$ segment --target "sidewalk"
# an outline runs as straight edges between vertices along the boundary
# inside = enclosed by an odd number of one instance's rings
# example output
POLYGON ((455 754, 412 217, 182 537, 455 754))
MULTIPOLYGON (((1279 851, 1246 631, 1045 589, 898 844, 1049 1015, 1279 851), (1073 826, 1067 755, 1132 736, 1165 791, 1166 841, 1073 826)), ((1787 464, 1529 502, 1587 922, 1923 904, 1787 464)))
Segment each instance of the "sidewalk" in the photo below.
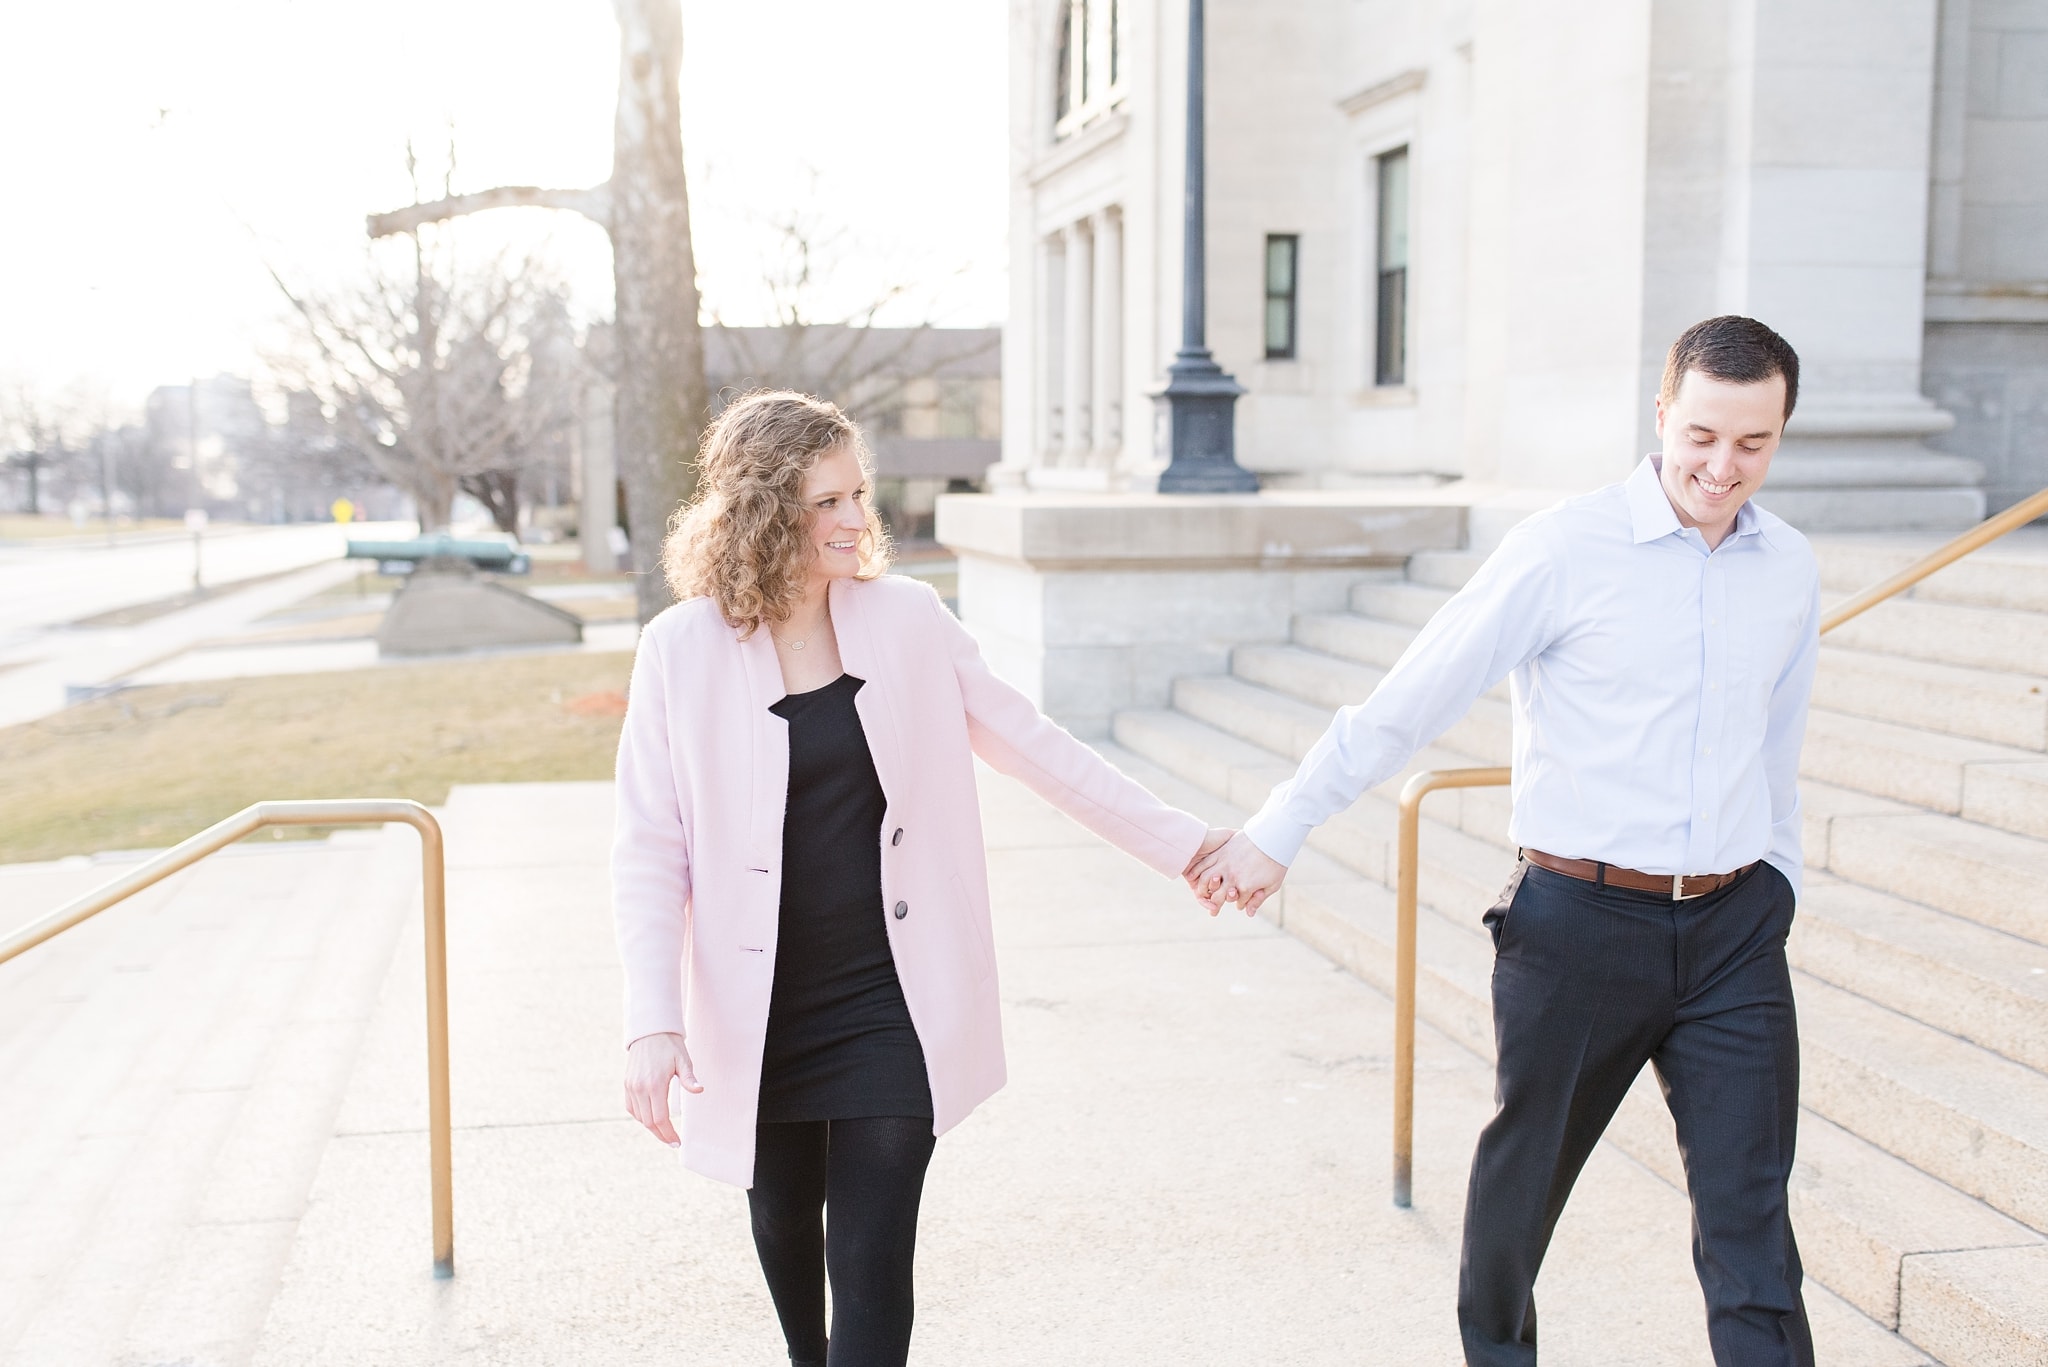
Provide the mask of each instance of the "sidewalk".
MULTIPOLYGON (((1180 889, 1113 851, 1010 781, 983 774, 1011 1085, 940 1143, 926 1191, 919 1256, 919 1315, 914 1364, 1432 1364, 1458 1361, 1454 1301, 1465 1164, 1492 1102, 1489 1068, 1426 1026, 1419 1029, 1415 1209, 1389 1204, 1389 1002, 1264 921, 1204 917, 1180 889)), ((744 1195, 691 1174, 621 1112, 617 971, 606 902, 609 784, 457 788, 449 804, 456 1279, 430 1278, 418 922, 403 933, 254 1360, 264 1364, 588 1363, 766 1367, 787 1361, 748 1241, 744 1195)), ((1645 1366, 1709 1362, 1681 1195, 1603 1145, 1566 1215, 1540 1288, 1546 1363, 1645 1366)), ((1810 1289, 1822 1360, 1869 1367, 1923 1361, 1817 1287, 1810 1289)))

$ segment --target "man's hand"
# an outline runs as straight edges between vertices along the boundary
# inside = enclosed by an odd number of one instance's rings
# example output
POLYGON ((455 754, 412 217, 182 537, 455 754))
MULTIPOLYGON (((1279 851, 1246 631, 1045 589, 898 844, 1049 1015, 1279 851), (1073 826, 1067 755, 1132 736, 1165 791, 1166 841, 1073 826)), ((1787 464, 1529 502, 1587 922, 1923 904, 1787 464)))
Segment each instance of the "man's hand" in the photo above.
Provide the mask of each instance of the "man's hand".
POLYGON ((1211 827, 1207 832, 1199 849, 1183 870, 1181 876, 1189 885, 1191 889, 1197 889, 1195 870, 1237 832, 1233 829, 1211 827))
POLYGON ((1225 903, 1236 902, 1248 916, 1255 915, 1268 896, 1279 887, 1287 872, 1287 867, 1270 858, 1239 830, 1219 849, 1204 858, 1199 857, 1188 879, 1197 897, 1213 917, 1225 903))
POLYGON ((697 1079, 682 1034, 666 1033, 643 1036, 629 1044, 625 1085, 627 1108, 634 1118, 671 1148, 681 1144, 670 1118, 669 1101, 671 1079, 679 1079, 684 1090, 700 1094, 704 1089, 697 1079))

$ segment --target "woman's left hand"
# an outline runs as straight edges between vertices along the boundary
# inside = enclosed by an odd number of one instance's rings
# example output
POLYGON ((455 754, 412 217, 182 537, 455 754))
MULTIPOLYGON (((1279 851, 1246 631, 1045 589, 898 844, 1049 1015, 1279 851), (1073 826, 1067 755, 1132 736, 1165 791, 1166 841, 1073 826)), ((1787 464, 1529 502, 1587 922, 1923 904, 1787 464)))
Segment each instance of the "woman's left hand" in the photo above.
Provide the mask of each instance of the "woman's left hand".
POLYGON ((1199 896, 1202 891, 1196 881, 1196 869, 1215 851, 1222 847, 1237 832, 1233 829, 1210 827, 1207 832, 1201 846, 1182 871, 1181 876, 1199 896))

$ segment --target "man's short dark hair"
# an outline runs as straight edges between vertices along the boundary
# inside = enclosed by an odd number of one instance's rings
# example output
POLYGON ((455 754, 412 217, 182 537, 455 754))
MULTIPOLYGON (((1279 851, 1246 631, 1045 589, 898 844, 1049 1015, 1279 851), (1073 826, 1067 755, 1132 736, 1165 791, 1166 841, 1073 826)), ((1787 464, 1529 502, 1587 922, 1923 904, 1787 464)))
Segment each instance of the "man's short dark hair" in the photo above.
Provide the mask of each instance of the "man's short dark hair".
POLYGON ((1776 375, 1783 377, 1785 389, 1784 416, 1789 419, 1797 398, 1799 367, 1798 355, 1784 338, 1759 321, 1739 315, 1724 315, 1697 322, 1680 335, 1668 352, 1658 398, 1667 404, 1674 398, 1686 373, 1697 371, 1724 382, 1742 384, 1761 383, 1776 375))

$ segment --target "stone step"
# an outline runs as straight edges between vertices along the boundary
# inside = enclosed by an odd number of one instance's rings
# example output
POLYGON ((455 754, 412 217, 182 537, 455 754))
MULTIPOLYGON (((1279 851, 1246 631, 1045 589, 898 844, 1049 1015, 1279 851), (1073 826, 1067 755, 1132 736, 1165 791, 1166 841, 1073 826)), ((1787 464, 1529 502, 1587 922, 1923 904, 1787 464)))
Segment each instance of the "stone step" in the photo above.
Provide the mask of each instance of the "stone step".
MULTIPOLYGON (((12 1272, 33 1294, 12 1301, 0 1332, 0 1362, 27 1363, 96 1360, 138 1277, 124 1257, 102 1278, 84 1258, 98 1235, 132 1221, 139 1232, 135 1246, 150 1251, 167 1221, 175 1224, 238 1105, 239 1097, 183 1088, 183 1079, 202 1065, 222 1030, 222 1008, 259 977, 260 954, 280 924, 276 912, 304 874, 304 859, 263 850, 262 858, 219 858, 181 877, 180 888, 149 917, 129 919, 119 907, 100 915, 96 928, 113 938, 139 928, 132 947, 97 978, 82 964, 61 980, 44 982, 29 1048, 12 1050, 13 1062, 0 1082, 0 1112, 10 1117, 0 1169, 0 1209, 6 1209, 12 1272), (226 908, 246 898, 255 915, 231 915, 226 908), (81 1282, 85 1304, 72 1299, 73 1281, 81 1282)), ((29 964, 35 950, 0 971, 29 964)))
MULTIPOLYGON (((1923 601, 2048 613, 2048 534, 2036 526, 2013 532, 1929 577, 1910 591, 1908 597, 1923 601)), ((1880 582, 1917 561, 1940 544, 1937 540, 1824 535, 1810 538, 1820 565, 1824 590, 1848 595, 1880 582)))
MULTIPOLYGON (((1800 1160, 1790 1188, 1808 1276, 1887 1327, 1898 1326, 1902 1313, 1924 1324, 1954 1291, 1909 1280, 1903 1307, 1901 1270, 1949 1248, 1980 1250, 1986 1262, 1970 1285, 2007 1286, 2044 1245, 2039 1234, 1809 1111, 1802 1114, 1800 1160)), ((1310 847, 1299 860, 1269 911, 1284 929, 1380 990, 1391 993, 1394 934, 1393 894, 1310 847)), ((1493 1054, 1490 1001, 1491 945, 1477 922, 1443 917, 1424 905, 1417 920, 1417 996, 1419 1017, 1486 1058, 1493 1054)), ((1647 1072, 1607 1135, 1610 1141, 1677 1186, 1684 1182, 1669 1120, 1647 1072)), ((1996 1361, 1973 1353, 1989 1345, 2023 1341, 2033 1322, 2025 1302, 1980 1295, 1967 1322, 1949 1332, 1947 1363, 1996 1361)), ((1188 806, 1213 822, 1230 824, 1243 816, 1139 757, 1123 758, 1112 748, 1111 759, 1169 801, 1188 806)), ((1428 1076, 1418 1082, 1417 1106, 1429 1107, 1428 1076)))
POLYGON ((1293 620, 1291 638, 1296 645, 1385 672, 1394 665, 1414 638, 1418 629, 1359 615, 1355 612, 1299 614, 1293 620))
POLYGON ((2048 749, 2048 679, 1866 652, 1829 645, 1822 648, 1813 697, 1814 706, 1838 712, 2037 751, 2048 749))
POLYGON ((1950 665, 2040 677, 2048 676, 2048 613, 1956 605, 1908 598, 1886 602, 1838 627, 1826 637, 1829 645, 1950 665))
POLYGON ((120 1360, 132 1362, 247 1362, 278 1286, 344 1093, 403 927, 419 905, 419 848, 416 833, 400 825, 367 835, 370 848, 318 938, 300 957, 280 962, 279 983, 296 981, 267 1025, 245 1020, 238 1029, 245 1047, 230 1081, 244 1091, 242 1111, 208 1172, 184 1238, 153 1271, 126 1332, 120 1360))
POLYGON ((2019 1365, 2048 1363, 2048 1298, 2041 1291, 2048 1283, 2048 1246, 2021 1249, 1971 1248, 1918 1255, 1904 1261, 1901 1279, 1901 1333, 1947 1364, 2019 1365))
POLYGON ((1819 873, 1809 873, 1787 948, 1794 967, 1819 979, 1993 1051, 2038 1071, 2048 1072, 2048 948, 1969 921, 1819 873))
POLYGON ((1407 581, 1367 580, 1354 586, 1349 596, 1349 605, 1352 612, 1366 617, 1419 629, 1455 594, 1453 590, 1407 581))
POLYGON ((2048 945, 2048 904, 2041 891, 2048 883, 2048 843, 1957 818, 1933 813, 1910 813, 1898 815, 1844 815, 1831 820, 1828 836, 1828 869, 1843 879, 1898 896, 2013 935, 2038 945, 2048 945))
POLYGON ((1974 765, 1967 771, 1961 816, 1966 820, 2048 842, 2048 761, 1974 765))
POLYGON ((1829 870, 1832 853, 1832 833, 1838 821, 1865 817, 1914 815, 1918 810, 1906 804, 1852 790, 1840 788, 1812 778, 1801 778, 1799 785, 1802 810, 1804 859, 1809 870, 1829 870))
MULTIPOLYGON (((1366 700, 1386 671, 1298 645, 1239 646, 1232 654, 1232 676, 1323 710, 1325 728, 1336 709, 1366 700)), ((1439 738, 1439 743, 1473 757, 1472 763, 1499 764, 1508 762, 1512 745, 1512 717, 1507 703, 1501 698, 1486 696, 1476 700, 1470 710, 1439 738)))
MULTIPOLYGON (((4 1136, 9 1254, 8 1311, 0 1311, 0 1363, 241 1361, 262 1320, 350 1061, 337 994, 356 992, 358 1027, 367 999, 363 963, 380 978, 393 941, 378 925, 377 899, 388 886, 383 836, 349 833, 333 841, 237 847, 194 869, 148 927, 125 920, 120 907, 98 918, 127 948, 130 974, 82 956, 57 980, 43 979, 34 1044, 0 1080, 0 1110, 27 1118, 4 1136), (123 1021, 122 1033, 94 1028, 100 1002, 123 1021)), ((88 929, 81 927, 6 967, 23 966, 88 929)))
POLYGON ((2042 821, 2025 800, 2028 792, 1997 783, 2000 771, 2016 765, 2039 770, 2044 762, 2037 752, 1844 714, 1815 706, 1810 713, 1801 763, 1801 775, 1950 815, 1967 814, 1973 807, 1980 824, 1998 825, 2008 820, 2037 828, 2042 821), (1982 794, 1972 803, 1973 788, 1982 794))
POLYGON ((1802 1099, 1809 1108, 1930 1175, 2036 1229, 2048 1228, 2048 1076, 1802 973, 1795 973, 1803 1044, 1802 1099))
POLYGON ((1430 551, 1413 554, 1408 560, 1406 577, 1410 582, 1426 587, 1454 591, 1463 587, 1484 563, 1486 556, 1469 551, 1430 551))
POLYGON ((1328 726, 1330 711, 1232 676, 1185 676, 1176 680, 1171 693, 1173 708, 1211 726, 1290 761, 1299 762, 1328 726))

